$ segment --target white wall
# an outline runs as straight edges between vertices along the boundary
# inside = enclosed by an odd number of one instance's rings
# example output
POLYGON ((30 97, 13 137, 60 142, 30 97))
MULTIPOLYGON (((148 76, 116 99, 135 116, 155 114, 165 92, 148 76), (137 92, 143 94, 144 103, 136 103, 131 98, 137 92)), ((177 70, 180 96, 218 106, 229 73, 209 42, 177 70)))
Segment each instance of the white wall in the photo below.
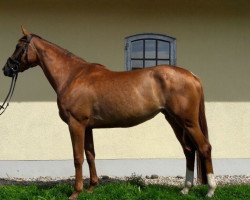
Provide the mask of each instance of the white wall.
MULTIPOLYGON (((139 33, 160 33, 172 36, 177 39, 177 64, 190 70, 201 78, 204 86, 207 105, 207 116, 211 142, 213 146, 213 158, 250 158, 250 140, 249 136, 250 116, 250 75, 249 59, 250 49, 250 1, 238 0, 212 0, 208 1, 198 0, 155 1, 145 0, 132 1, 128 0, 120 1, 109 0, 81 1, 56 0, 52 1, 44 0, 33 1, 29 0, 14 1, 0 1, 0 66, 4 65, 7 58, 11 55, 18 40, 21 36, 20 25, 24 24, 31 31, 81 56, 91 62, 98 62, 106 65, 111 69, 120 71, 124 70, 124 37, 139 33)), ((59 119, 54 92, 39 67, 20 74, 12 103, 4 115, 0 117, 1 136, 0 145, 0 160, 56 160, 72 158, 72 153, 70 139, 66 125, 59 119)), ((163 117, 159 115, 154 119, 139 126, 129 129, 94 130, 97 159, 144 158, 183 158, 182 151, 171 129, 163 117)), ((4 98, 9 86, 10 79, 5 77, 0 72, 0 101, 4 98)))
MULTIPOLYGON (((59 160, 72 159, 72 151, 69 132, 67 126, 63 123, 59 117, 56 103, 50 102, 34 102, 30 103, 12 103, 7 111, 1 118, 0 160, 59 160)), ((140 125, 131 128, 97 129, 94 130, 94 136, 97 159, 108 159, 169 158, 183 158, 182 149, 169 125, 166 121, 163 115, 159 114, 155 118, 140 125)), ((209 131, 210 140, 213 147, 212 154, 214 158, 250 158, 250 136, 249 132, 250 128, 249 118, 250 114, 250 103, 220 103, 210 102, 206 104, 206 109, 209 131)))

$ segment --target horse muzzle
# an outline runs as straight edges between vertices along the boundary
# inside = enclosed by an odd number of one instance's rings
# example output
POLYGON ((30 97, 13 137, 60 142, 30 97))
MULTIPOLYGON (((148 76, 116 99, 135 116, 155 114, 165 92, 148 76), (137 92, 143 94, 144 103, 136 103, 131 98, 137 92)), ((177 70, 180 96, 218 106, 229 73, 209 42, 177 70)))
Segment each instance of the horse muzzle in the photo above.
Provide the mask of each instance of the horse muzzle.
POLYGON ((2 69, 5 76, 11 77, 15 76, 18 72, 19 71, 20 63, 17 61, 11 58, 10 57, 7 61, 7 62, 3 68, 4 69, 2 69))
POLYGON ((13 77, 14 74, 12 72, 8 67, 5 67, 1 70, 3 70, 4 75, 9 77, 13 77))

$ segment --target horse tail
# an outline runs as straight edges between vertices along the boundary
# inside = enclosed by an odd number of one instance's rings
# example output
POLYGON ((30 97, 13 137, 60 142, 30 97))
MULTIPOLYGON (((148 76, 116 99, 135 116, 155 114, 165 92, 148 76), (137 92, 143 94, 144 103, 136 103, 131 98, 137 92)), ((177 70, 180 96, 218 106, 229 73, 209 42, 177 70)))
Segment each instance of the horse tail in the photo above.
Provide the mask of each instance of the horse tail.
MULTIPOLYGON (((202 87, 201 90, 201 97, 199 109, 199 122, 200 128, 203 134, 207 140, 209 139, 208 136, 208 130, 206 118, 205 114, 205 110, 204 95, 202 87)), ((207 184, 207 178, 205 162, 203 157, 196 151, 197 165, 197 178, 199 183, 203 184, 207 184)))

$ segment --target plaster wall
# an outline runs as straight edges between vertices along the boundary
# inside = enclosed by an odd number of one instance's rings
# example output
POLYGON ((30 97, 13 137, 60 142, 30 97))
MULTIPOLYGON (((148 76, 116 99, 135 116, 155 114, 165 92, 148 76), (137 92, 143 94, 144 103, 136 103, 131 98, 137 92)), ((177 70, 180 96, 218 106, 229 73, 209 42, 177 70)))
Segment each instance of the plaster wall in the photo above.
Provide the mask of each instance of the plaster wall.
MULTIPOLYGON (((12 103, 1 120, 2 128, 1 126, 0 155, 0 160, 59 160, 72 159, 72 150, 68 128, 59 118, 56 103, 52 102, 31 102, 26 103, 12 103)), ((139 159, 168 158, 185 158, 182 150, 170 126, 166 121, 163 115, 161 113, 151 120, 137 126, 130 128, 98 129, 94 129, 94 139, 97 159, 139 159)), ((250 103, 211 103, 206 103, 206 111, 209 128, 209 133, 210 141, 213 147, 212 154, 214 158, 250 158, 250 137, 249 133, 250 127, 248 115, 250 117, 250 103)))
MULTIPOLYGON (((249 59, 250 47, 250 2, 244 0, 232 1, 234 0, 209 1, 197 0, 153 1, 143 0, 131 1, 127 0, 121 1, 108 0, 82 1, 57 0, 33 1, 28 0, 14 1, 0 1, 0 66, 4 65, 7 58, 11 55, 18 40, 21 36, 20 25, 24 24, 30 31, 73 52, 90 62, 102 63, 112 70, 121 71, 125 70, 124 62, 124 38, 131 35, 141 33, 161 33, 177 38, 177 65, 190 70, 202 79, 205 91, 208 123, 210 134, 210 139, 213 146, 213 157, 218 158, 250 158, 250 140, 249 136, 250 116, 250 75, 249 59)), ((0 147, 0 160, 60 160, 72 158, 70 138, 66 125, 60 120, 55 102, 57 97, 39 67, 37 67, 20 74, 11 106, 0 119, 1 134, 0 147)), ((163 117, 160 115, 141 125, 128 129, 102 129, 94 131, 97 159, 170 158, 183 158, 182 151, 172 131, 163 117)), ((10 81, 0 73, 0 96, 2 100, 7 93, 10 81)))

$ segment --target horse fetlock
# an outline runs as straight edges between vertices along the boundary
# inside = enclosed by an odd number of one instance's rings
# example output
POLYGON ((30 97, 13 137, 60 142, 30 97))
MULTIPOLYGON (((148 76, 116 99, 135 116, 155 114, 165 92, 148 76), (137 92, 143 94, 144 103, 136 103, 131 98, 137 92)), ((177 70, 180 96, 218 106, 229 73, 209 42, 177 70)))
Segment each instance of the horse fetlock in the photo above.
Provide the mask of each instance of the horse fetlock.
POLYGON ((99 182, 98 178, 96 179, 92 179, 90 183, 91 186, 95 186, 99 184, 99 182))
POLYGON ((75 188, 74 186, 75 192, 77 192, 79 193, 83 191, 83 181, 76 181, 75 184, 75 188))
POLYGON ((187 168, 186 169, 186 173, 185 186, 188 187, 192 187, 193 183, 194 175, 194 171, 190 170, 187 168))
POLYGON ((189 191, 193 185, 194 171, 190 170, 187 168, 186 169, 186 173, 185 186, 181 191, 182 194, 184 195, 188 194, 189 191))
POLYGON ((213 173, 209 173, 208 175, 207 173, 207 177, 209 188, 214 189, 215 189, 217 185, 216 184, 215 177, 213 173))
POLYGON ((190 189, 193 185, 193 183, 189 181, 188 180, 185 184, 185 188, 186 187, 190 189))
POLYGON ((88 193, 92 193, 95 187, 95 186, 99 184, 99 180, 97 176, 96 178, 91 178, 89 187, 88 187, 87 191, 88 193))
POLYGON ((210 173, 211 174, 207 174, 208 186, 209 187, 208 192, 206 196, 210 198, 214 195, 214 192, 217 186, 216 183, 215 179, 214 174, 210 173))
POLYGON ((181 191, 181 193, 185 195, 188 194, 189 190, 192 188, 193 184, 193 182, 189 181, 186 180, 185 182, 185 186, 181 191))

